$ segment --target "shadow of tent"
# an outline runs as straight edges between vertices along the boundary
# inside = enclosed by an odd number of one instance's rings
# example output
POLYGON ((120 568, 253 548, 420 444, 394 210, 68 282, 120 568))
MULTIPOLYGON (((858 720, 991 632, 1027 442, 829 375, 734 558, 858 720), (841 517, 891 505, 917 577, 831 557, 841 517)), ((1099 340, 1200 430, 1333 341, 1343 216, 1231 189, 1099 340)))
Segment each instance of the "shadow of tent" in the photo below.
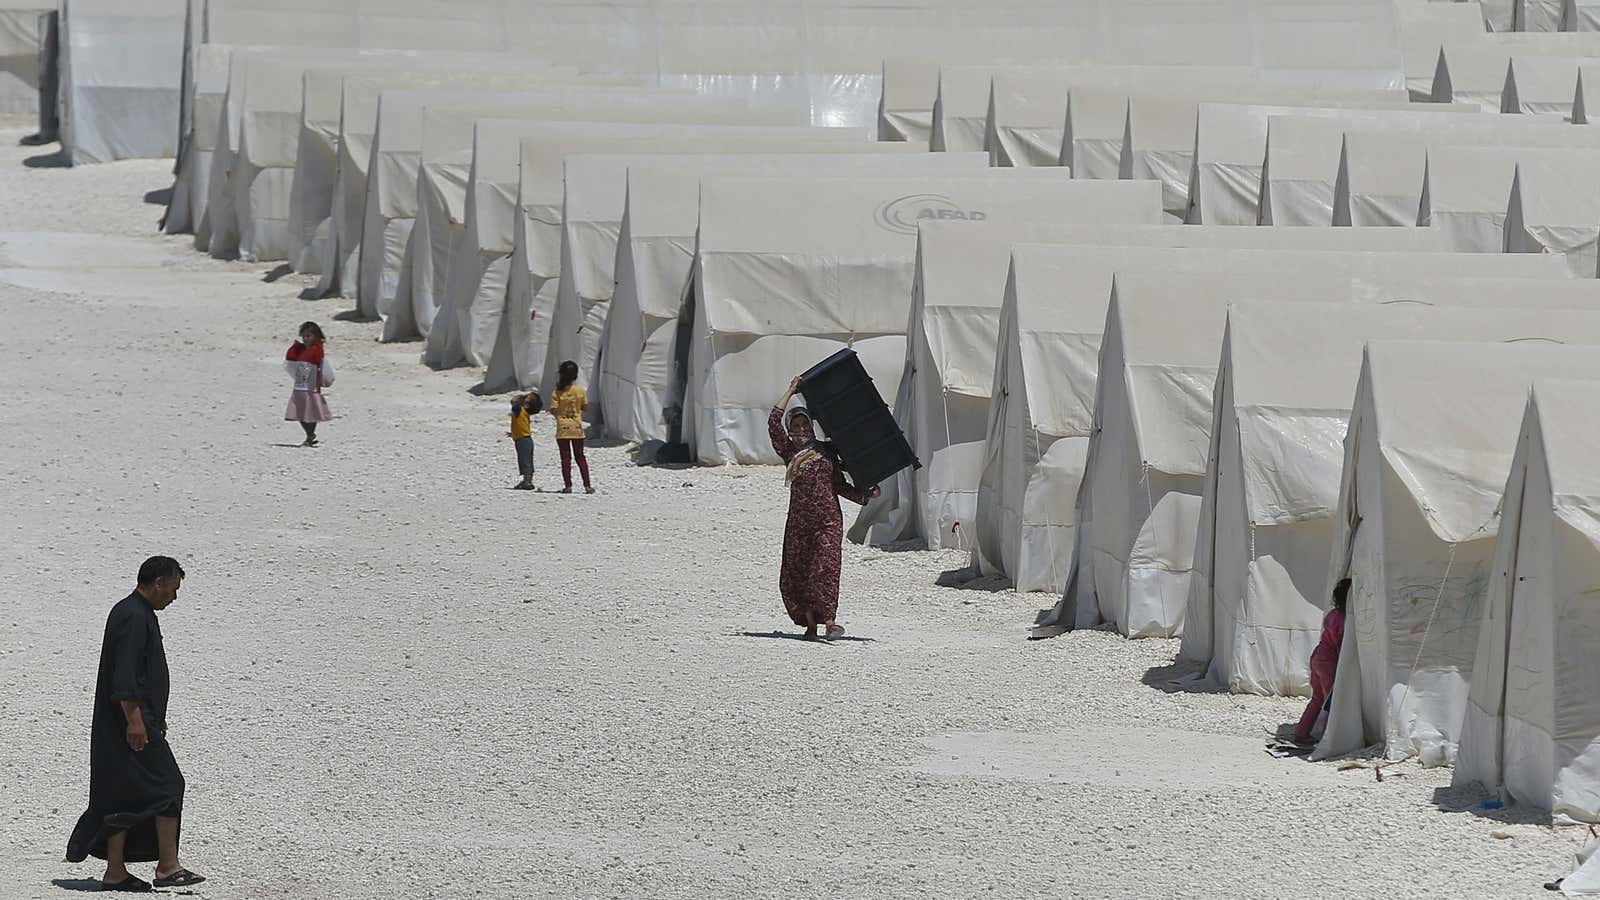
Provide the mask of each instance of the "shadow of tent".
POLYGON ((1498 796, 1492 795, 1482 785, 1468 784, 1459 786, 1453 785, 1435 788, 1431 800, 1436 809, 1446 813, 1466 813, 1485 820, 1507 825, 1532 825, 1547 826, 1551 824, 1551 817, 1548 811, 1525 805, 1515 804, 1501 805, 1498 796))
POLYGON ((23 160, 23 166, 30 168, 64 168, 70 166, 70 159, 63 149, 55 152, 28 157, 23 160))
POLYGON ((171 187, 147 191, 143 196, 143 202, 147 204, 165 206, 170 205, 173 191, 171 187))
POLYGON ((1227 687, 1203 681, 1206 667, 1204 663, 1179 660, 1167 665, 1153 667, 1147 670, 1141 678, 1141 684, 1169 694, 1195 693, 1206 694, 1228 693, 1227 687))
POLYGON ((985 576, 971 566, 941 572, 934 582, 936 586, 947 588, 995 593, 1007 590, 1013 586, 1010 580, 1000 575, 985 576))

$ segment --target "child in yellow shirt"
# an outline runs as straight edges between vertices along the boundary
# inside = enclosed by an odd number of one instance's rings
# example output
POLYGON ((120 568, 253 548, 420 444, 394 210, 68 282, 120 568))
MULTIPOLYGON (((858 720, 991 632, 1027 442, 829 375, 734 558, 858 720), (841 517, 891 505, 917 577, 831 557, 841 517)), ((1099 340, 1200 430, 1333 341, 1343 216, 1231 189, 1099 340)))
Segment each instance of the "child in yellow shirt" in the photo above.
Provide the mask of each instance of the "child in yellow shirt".
POLYGON ((582 416, 587 407, 586 391, 575 384, 579 371, 576 362, 567 359, 558 366, 558 383, 552 395, 551 413, 556 419, 557 426, 556 435, 561 460, 564 485, 562 493, 572 493, 571 464, 575 456, 586 493, 594 494, 584 450, 585 431, 582 416))
POLYGON ((506 433, 514 442, 521 481, 513 487, 519 490, 535 490, 533 483, 534 465, 533 458, 534 444, 531 433, 531 415, 536 414, 542 407, 542 400, 536 391, 512 397, 510 430, 506 433))

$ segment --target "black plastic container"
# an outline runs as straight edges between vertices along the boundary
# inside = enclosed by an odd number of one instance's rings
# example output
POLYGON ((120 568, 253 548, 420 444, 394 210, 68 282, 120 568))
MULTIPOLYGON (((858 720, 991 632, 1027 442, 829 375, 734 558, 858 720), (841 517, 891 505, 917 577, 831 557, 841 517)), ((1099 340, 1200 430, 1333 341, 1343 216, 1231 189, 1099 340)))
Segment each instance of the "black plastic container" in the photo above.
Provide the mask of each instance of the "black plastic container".
POLYGON ((839 453, 843 467, 853 483, 864 489, 883 482, 904 468, 920 468, 920 464, 854 350, 844 349, 830 356, 801 375, 799 389, 812 416, 839 453))

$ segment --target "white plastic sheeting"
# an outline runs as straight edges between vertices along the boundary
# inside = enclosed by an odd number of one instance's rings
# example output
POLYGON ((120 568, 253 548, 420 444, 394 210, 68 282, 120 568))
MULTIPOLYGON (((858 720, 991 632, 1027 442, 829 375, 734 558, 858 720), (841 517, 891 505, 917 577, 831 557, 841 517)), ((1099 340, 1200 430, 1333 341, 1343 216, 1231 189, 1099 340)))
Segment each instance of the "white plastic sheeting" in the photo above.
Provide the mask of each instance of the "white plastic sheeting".
POLYGON ((1600 338, 1600 312, 1549 312, 1556 308, 1600 310, 1600 286, 1591 281, 1541 280, 1536 287, 1523 279, 1469 279, 1426 275, 1411 279, 1389 279, 1371 289, 1379 303, 1354 307, 1317 304, 1238 303, 1231 306, 1214 395, 1210 446, 1180 658, 1208 663, 1207 682, 1235 692, 1298 694, 1309 693, 1309 657, 1319 637, 1328 579, 1328 548, 1343 456, 1342 443, 1365 343, 1372 339, 1482 340, 1600 338))
POLYGON ((1546 164, 1574 172, 1593 164, 1594 151, 1567 148, 1448 146, 1430 150, 1417 224, 1442 230, 1450 249, 1469 252, 1498 253, 1506 248, 1505 223, 1518 164, 1537 158, 1546 164))
POLYGON ((1254 225, 1259 223, 1262 170, 1266 154, 1268 123, 1273 115, 1336 118, 1350 109, 1403 109, 1411 106, 1406 100, 1323 100, 1320 107, 1302 106, 1207 103, 1199 105, 1185 219, 1190 224, 1254 225))
POLYGON ((60 10, 60 64, 61 142, 71 164, 106 162, 119 159, 168 157, 176 155, 186 0, 62 0, 60 10))
POLYGON ((1191 263, 1198 251, 1163 250, 1159 256, 1203 269, 1201 273, 1164 271, 1142 260, 1141 268, 1118 270, 1102 342, 1093 428, 1076 521, 1090 523, 1077 564, 1075 625, 1081 627, 1105 620, 1129 636, 1171 636, 1181 633, 1188 597, 1203 484, 1211 438, 1212 398, 1228 302, 1247 300, 1371 302, 1372 285, 1381 287, 1386 277, 1513 274, 1564 278, 1559 261, 1469 254, 1315 254, 1284 251, 1210 251, 1191 263))
POLYGON ((1391 759, 1417 756, 1424 765, 1450 764, 1456 756, 1489 585, 1501 503, 1530 386, 1541 377, 1600 379, 1600 354, 1592 347, 1529 342, 1512 344, 1376 341, 1368 343, 1346 436, 1342 478, 1335 513, 1329 578, 1351 577, 1346 627, 1326 730, 1312 757, 1325 758, 1376 745, 1391 759))
POLYGON ((1600 146, 1600 135, 1585 129, 1571 128, 1558 121, 1527 117, 1477 116, 1454 118, 1433 123, 1425 130, 1402 130, 1386 126, 1380 131, 1363 126, 1346 129, 1334 186, 1333 213, 1335 225, 1378 226, 1416 226, 1418 222, 1430 151, 1446 147, 1545 146, 1554 148, 1600 146))
POLYGON ((1159 186, 1149 182, 1073 182, 1064 171, 883 179, 705 179, 702 183, 700 224, 691 287, 693 299, 688 378, 683 397, 686 440, 702 464, 776 462, 765 429, 766 411, 790 376, 846 346, 855 349, 883 395, 894 397, 905 353, 904 335, 909 313, 917 221, 929 218, 1150 223, 1159 217, 1159 186), (797 211, 788 215, 772 215, 774 210, 797 211))
POLYGON ((1593 702, 1594 661, 1600 654, 1592 622, 1596 587, 1600 587, 1600 484, 1592 464, 1594 447, 1600 444, 1600 422, 1592 413, 1600 387, 1594 382, 1552 380, 1533 383, 1504 494, 1453 780, 1454 784, 1477 783, 1514 803, 1551 813, 1558 821, 1600 822, 1600 780, 1594 756, 1600 744, 1600 721, 1593 702))
POLYGON ((1588 153, 1585 164, 1574 166, 1568 160, 1532 154, 1518 161, 1505 220, 1505 248, 1507 252, 1556 254, 1563 257, 1578 277, 1595 278, 1600 272, 1597 268, 1597 243, 1600 239, 1600 150, 1588 153))
POLYGON ((681 423, 681 382, 679 343, 684 291, 694 254, 702 176, 860 177, 890 163, 899 174, 976 174, 987 166, 987 157, 980 153, 909 155, 886 160, 869 156, 837 157, 831 153, 826 157, 749 155, 661 156, 655 163, 630 167, 626 179, 626 203, 619 229, 614 290, 605 328, 600 394, 606 434, 650 447, 673 440, 676 423, 681 423), (680 388, 677 397, 673 392, 675 380, 680 388))
MULTIPOLYGON (((1038 574, 1049 569, 1032 561, 1053 559, 1072 545, 1056 546, 1060 534, 1024 512, 1052 515, 1050 506, 1026 495, 1030 489, 1061 493, 1048 472, 1036 477, 1037 444, 1053 442, 1059 435, 1033 433, 1028 387, 1049 391, 1053 373, 1029 371, 1045 357, 1021 356, 1023 382, 1003 389, 1012 407, 997 418, 1002 422, 1024 421, 1022 432, 1002 427, 999 442, 988 442, 1000 323, 1008 303, 1029 323, 1056 305, 1088 305, 1101 320, 1111 281, 1110 263, 1120 251, 1106 250, 1101 263, 1084 267, 1077 255, 1043 273, 1028 268, 1008 286, 1013 244, 1105 245, 1109 247, 1173 246, 1416 251, 1435 247, 1434 236, 1418 229, 1396 237, 1352 230, 1318 232, 1197 226, 1095 226, 951 221, 920 225, 905 365, 893 406, 895 418, 923 466, 881 486, 883 494, 865 506, 848 533, 853 541, 880 544, 911 540, 933 548, 992 549, 977 562, 991 572, 1011 576, 1021 590, 1061 590, 1061 585, 1042 584, 1038 574), (993 503, 980 513, 979 487, 987 473, 993 503)), ((1030 340, 1049 340, 1045 331, 1030 331, 1030 340)), ((1077 476, 1065 490, 1070 508, 1077 476)), ((1041 252, 1028 258, 1042 266, 1047 255, 1041 252)), ((1004 385, 1010 369, 998 372, 1004 385)))
MULTIPOLYGON (((1466 106, 1430 104, 1434 109, 1369 111, 1359 110, 1335 117, 1270 116, 1265 161, 1262 170, 1260 220, 1261 225, 1328 226, 1338 224, 1334 218, 1336 188, 1344 133, 1349 128, 1390 129, 1419 133, 1432 132, 1451 127, 1451 120, 1466 115, 1475 120, 1492 118, 1466 106)), ((1420 174, 1414 186, 1420 189, 1420 174)))

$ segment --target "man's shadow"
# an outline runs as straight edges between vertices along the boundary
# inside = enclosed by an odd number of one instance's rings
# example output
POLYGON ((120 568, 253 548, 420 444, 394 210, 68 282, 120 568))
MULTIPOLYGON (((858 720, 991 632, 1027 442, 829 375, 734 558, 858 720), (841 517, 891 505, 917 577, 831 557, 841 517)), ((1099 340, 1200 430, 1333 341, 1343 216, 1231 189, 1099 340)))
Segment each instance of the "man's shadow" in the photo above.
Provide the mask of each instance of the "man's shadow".
POLYGON ((876 642, 874 638, 851 635, 846 635, 831 639, 808 639, 801 633, 795 633, 779 631, 763 632, 742 631, 735 632, 734 636, 765 639, 790 640, 808 643, 824 644, 848 642, 859 642, 863 643, 876 642))
POLYGON ((103 883, 98 878, 87 878, 75 879, 57 878, 51 880, 52 885, 65 890, 83 892, 103 892, 103 883))

